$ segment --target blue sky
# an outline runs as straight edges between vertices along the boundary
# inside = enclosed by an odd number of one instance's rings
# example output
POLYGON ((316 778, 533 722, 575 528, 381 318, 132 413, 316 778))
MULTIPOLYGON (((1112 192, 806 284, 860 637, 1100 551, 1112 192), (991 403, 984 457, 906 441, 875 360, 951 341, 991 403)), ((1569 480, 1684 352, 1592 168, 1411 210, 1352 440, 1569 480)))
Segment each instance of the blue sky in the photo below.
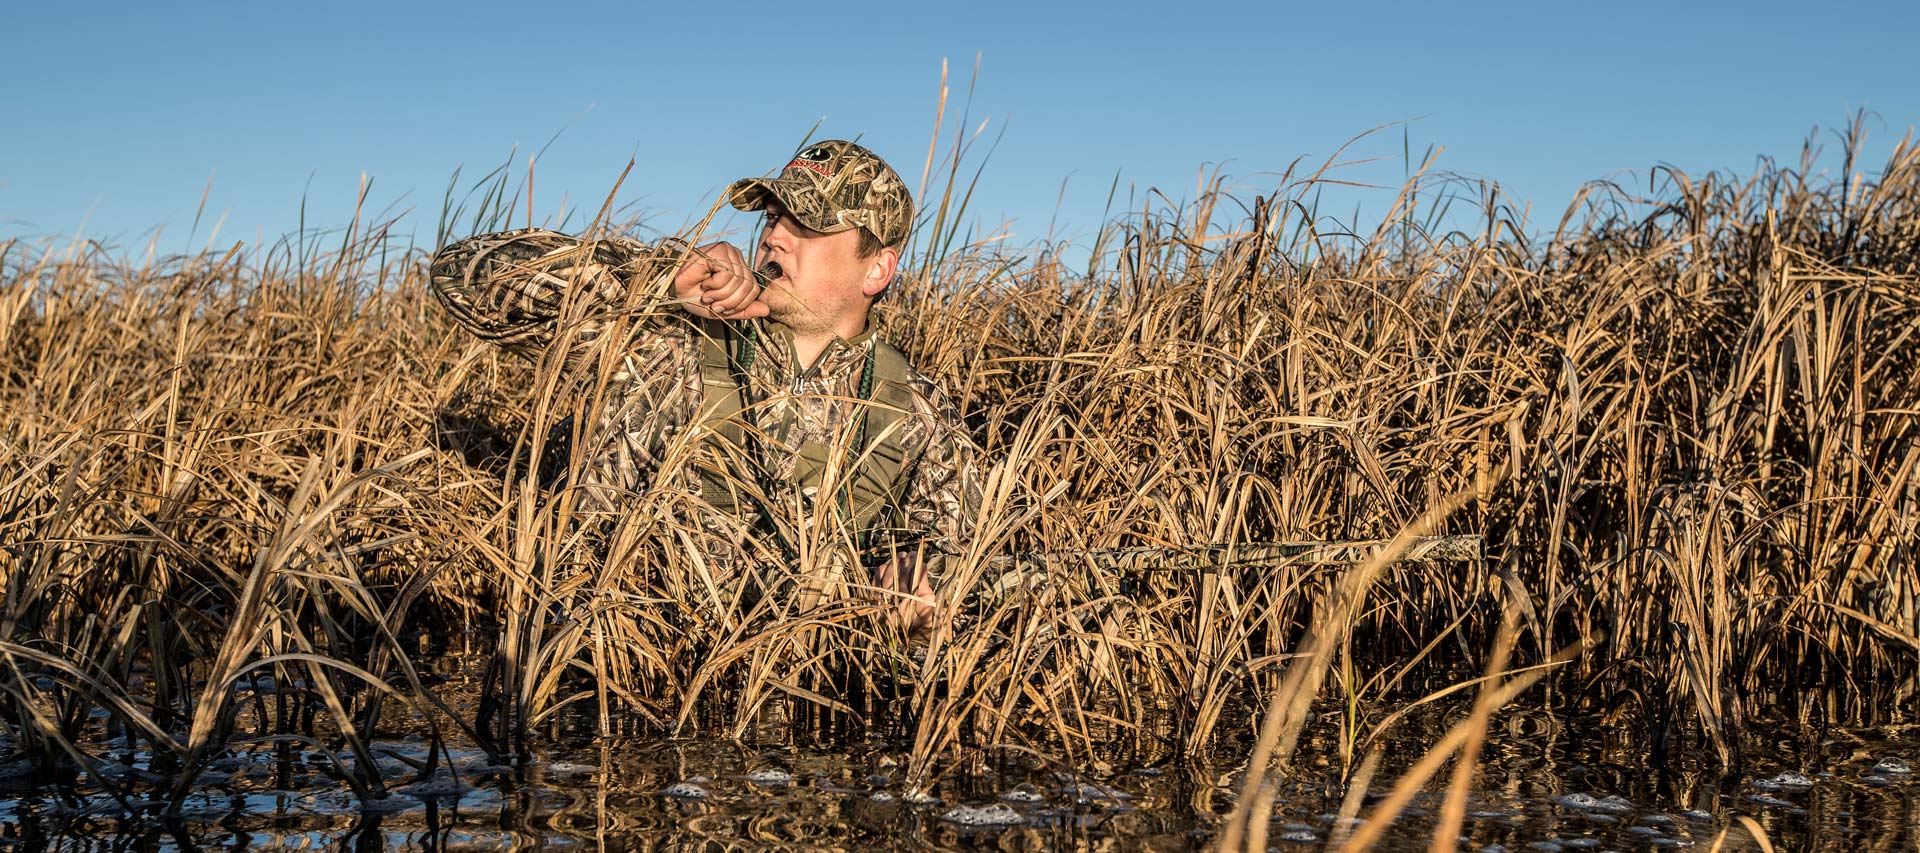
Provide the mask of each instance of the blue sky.
MULTIPOLYGON (((529 155, 559 133, 535 168, 534 218, 601 203, 630 157, 637 161, 615 201, 658 231, 675 232, 706 211, 729 179, 777 167, 817 121, 821 137, 859 137, 917 184, 933 128, 942 59, 950 66, 949 137, 980 56, 967 129, 986 122, 976 154, 998 140, 973 198, 972 219, 1021 246, 1053 235, 1084 240, 1100 222, 1114 178, 1137 210, 1151 188, 1177 202, 1193 197, 1200 175, 1219 167, 1244 198, 1273 189, 1290 162, 1320 163, 1346 141, 1377 126, 1401 123, 1354 145, 1344 179, 1398 186, 1404 147, 1445 146, 1438 168, 1496 181, 1548 228, 1582 181, 1640 173, 1657 164, 1750 172, 1760 154, 1793 161, 1813 127, 1839 128, 1856 109, 1872 110, 1869 168, 1920 118, 1920 3, 1369 3, 1041 3, 908 4, 472 3, 33 3, 9 11, 0 111, 0 237, 91 237, 140 254, 157 231, 163 253, 203 246, 219 221, 218 245, 270 243, 305 223, 331 229, 351 221, 363 174, 372 177, 368 210, 410 211, 394 231, 429 245, 451 174, 463 167, 462 186, 514 156, 517 181, 529 155), (194 215, 211 178, 205 214, 190 242, 194 215)), ((1348 191, 1331 212, 1386 208, 1392 190, 1348 191)))

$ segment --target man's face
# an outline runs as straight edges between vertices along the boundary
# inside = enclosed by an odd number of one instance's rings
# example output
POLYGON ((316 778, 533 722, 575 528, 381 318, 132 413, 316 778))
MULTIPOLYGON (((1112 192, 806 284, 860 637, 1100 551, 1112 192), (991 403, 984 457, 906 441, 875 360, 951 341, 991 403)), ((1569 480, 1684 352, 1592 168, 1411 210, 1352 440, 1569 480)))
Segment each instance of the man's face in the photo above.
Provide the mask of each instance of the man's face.
POLYGON ((771 318, 795 329, 810 331, 833 327, 847 311, 866 307, 862 286, 873 260, 859 255, 860 237, 856 229, 828 234, 802 226, 779 202, 769 199, 760 236, 757 263, 774 275, 762 296, 771 318))

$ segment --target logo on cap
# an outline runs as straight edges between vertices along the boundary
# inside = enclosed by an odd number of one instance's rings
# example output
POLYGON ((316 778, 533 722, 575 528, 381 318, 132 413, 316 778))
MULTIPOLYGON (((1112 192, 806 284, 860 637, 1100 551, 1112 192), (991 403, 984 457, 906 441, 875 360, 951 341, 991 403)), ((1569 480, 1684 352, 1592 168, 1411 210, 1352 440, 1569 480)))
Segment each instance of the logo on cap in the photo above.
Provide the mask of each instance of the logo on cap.
POLYGON ((808 169, 829 178, 833 177, 833 171, 826 165, 832 161, 833 152, 825 146, 814 146, 801 151, 785 168, 799 167, 808 169))

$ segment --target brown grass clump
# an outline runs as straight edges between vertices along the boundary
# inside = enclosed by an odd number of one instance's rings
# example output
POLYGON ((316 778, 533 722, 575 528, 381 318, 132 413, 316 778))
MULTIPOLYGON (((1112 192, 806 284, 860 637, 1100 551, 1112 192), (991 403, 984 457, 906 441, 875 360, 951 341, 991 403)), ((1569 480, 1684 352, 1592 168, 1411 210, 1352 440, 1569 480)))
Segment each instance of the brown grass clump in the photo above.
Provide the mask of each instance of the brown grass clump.
MULTIPOLYGON (((800 543, 799 565, 761 564, 751 584, 717 574, 695 545, 686 497, 636 494, 616 521, 585 517, 574 492, 549 478, 598 386, 507 358, 459 333, 427 295, 418 252, 388 252, 380 230, 349 234, 333 253, 231 252, 132 267, 99 250, 0 244, 0 725, 47 772, 182 792, 213 753, 248 736, 331 749, 346 779, 372 797, 383 785, 364 749, 385 708, 506 754, 569 706, 593 711, 602 724, 737 735, 772 697, 849 721, 907 725, 922 782, 995 748, 1029 749, 1072 766, 1171 749, 1198 757, 1224 738, 1249 736, 1269 697, 1340 698, 1345 763, 1360 760, 1395 707, 1427 693, 1430 677, 1485 671, 1479 718, 1542 675, 1559 707, 1607 707, 1644 730, 1657 752, 1694 730, 1731 764, 1744 720, 1770 705, 1803 718, 1869 722, 1912 712, 1920 663, 1920 154, 1903 142, 1876 179, 1821 180, 1810 168, 1767 167, 1746 180, 1655 171, 1652 202, 1595 184, 1549 239, 1530 236, 1491 195, 1476 230, 1438 233, 1416 182, 1370 239, 1321 236, 1303 204, 1318 174, 1250 202, 1215 192, 1187 209, 1126 219, 1105 232, 1089 271, 978 247, 928 252, 883 319, 891 336, 955 397, 992 465, 977 547, 950 577, 924 658, 908 652, 877 618, 884 605, 855 578, 821 579, 827 534, 800 543), (1386 538, 1414 528, 1487 536, 1488 565, 1369 565, 1358 580, 1326 567, 1248 565, 1117 575, 1061 555, 1044 576, 1001 578, 994 556, 1149 545, 1176 549, 1288 540, 1386 538), (419 638, 472 627, 495 655, 478 708, 446 708, 414 671, 419 638), (92 744, 121 735, 150 749, 150 767, 113 770, 92 744), (262 673, 298 689, 248 689, 262 673)), ((1287 702, 1277 702, 1261 767, 1288 761, 1287 702)))

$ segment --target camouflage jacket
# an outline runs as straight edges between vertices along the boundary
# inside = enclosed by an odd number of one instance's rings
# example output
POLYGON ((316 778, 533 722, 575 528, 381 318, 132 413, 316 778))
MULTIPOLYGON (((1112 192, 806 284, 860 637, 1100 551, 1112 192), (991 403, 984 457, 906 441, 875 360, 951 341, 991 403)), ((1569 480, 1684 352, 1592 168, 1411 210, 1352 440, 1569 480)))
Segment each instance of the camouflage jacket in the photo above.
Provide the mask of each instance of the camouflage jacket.
MULTIPOLYGON (((563 395, 599 403, 579 413, 594 421, 581 437, 577 484, 589 510, 617 511, 622 494, 665 488, 694 499, 700 495, 703 470, 730 469, 750 496, 729 519, 692 500, 700 526, 736 547, 755 533, 779 539, 787 556, 820 544, 851 543, 844 531, 832 530, 816 486, 802 486, 795 472, 809 443, 850 450, 849 426, 861 404, 858 385, 878 339, 871 331, 851 340, 835 339, 811 366, 800 364, 786 328, 772 321, 739 321, 755 325, 758 355, 746 365, 751 440, 730 448, 700 416, 709 394, 702 377, 702 339, 719 321, 698 321, 672 305, 670 282, 685 250, 615 238, 588 242, 532 228, 464 239, 435 254, 429 269, 432 291, 458 322, 480 337, 528 358, 558 360, 563 395)), ((920 546, 936 579, 943 575, 943 559, 967 549, 981 492, 976 453, 947 397, 924 376, 910 369, 903 385, 911 402, 883 437, 900 450, 899 507, 887 545, 899 548, 920 546)))

